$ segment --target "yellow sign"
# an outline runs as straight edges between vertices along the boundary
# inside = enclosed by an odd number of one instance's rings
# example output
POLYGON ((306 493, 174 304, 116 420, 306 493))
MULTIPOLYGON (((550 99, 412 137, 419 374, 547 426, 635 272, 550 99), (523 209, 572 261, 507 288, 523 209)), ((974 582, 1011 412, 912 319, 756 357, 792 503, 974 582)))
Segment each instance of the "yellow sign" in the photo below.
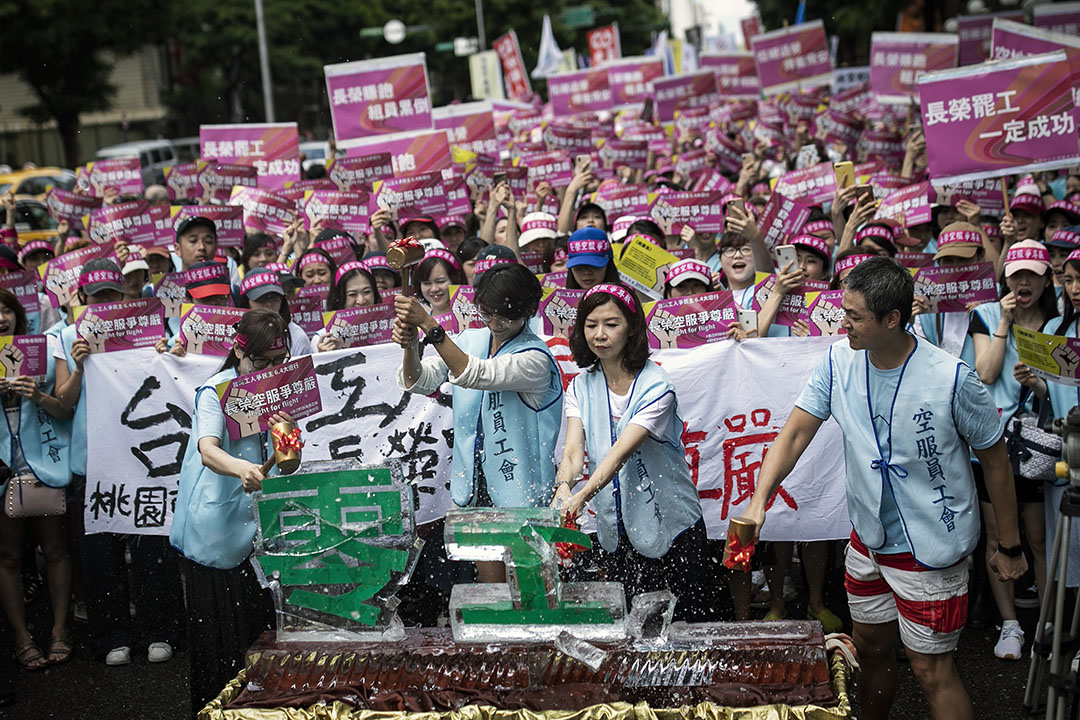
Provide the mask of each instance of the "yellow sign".
POLYGON ((679 261, 677 257, 663 249, 641 235, 633 235, 624 245, 623 253, 614 261, 623 281, 637 290, 655 299, 663 299, 667 271, 670 266, 679 261))
POLYGON ((1052 335, 1030 330, 1014 325, 1013 330, 1018 352, 1019 361, 1030 367, 1035 374, 1049 381, 1072 386, 1080 386, 1080 340, 1056 335, 1052 335))

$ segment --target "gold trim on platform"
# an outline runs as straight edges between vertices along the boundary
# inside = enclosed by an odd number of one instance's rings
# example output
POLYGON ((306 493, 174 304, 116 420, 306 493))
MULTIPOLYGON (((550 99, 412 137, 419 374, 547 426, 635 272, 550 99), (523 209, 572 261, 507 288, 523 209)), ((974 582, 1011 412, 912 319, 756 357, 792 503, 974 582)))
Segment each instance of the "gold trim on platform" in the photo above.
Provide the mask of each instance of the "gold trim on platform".
POLYGON ((340 702, 303 708, 250 708, 224 709, 226 704, 239 695, 244 682, 244 669, 198 714, 198 720, 736 720, 845 720, 850 718, 852 710, 848 690, 850 671, 840 653, 834 652, 830 654, 831 684, 839 704, 828 708, 814 705, 792 706, 774 704, 747 708, 732 708, 709 703, 673 708, 654 709, 643 703, 635 705, 620 703, 595 705, 576 711, 555 711, 535 712, 524 710, 501 710, 488 706, 467 706, 457 711, 417 713, 358 710, 340 702))

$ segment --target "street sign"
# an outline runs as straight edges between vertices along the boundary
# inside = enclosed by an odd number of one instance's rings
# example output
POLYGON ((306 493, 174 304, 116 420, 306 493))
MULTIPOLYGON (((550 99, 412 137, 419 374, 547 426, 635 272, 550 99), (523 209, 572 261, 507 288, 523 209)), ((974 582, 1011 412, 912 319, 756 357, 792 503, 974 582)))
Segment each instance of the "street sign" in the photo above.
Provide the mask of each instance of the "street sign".
POLYGON ((570 28, 583 27, 588 27, 594 25, 594 11, 592 6, 579 6, 565 9, 562 16, 563 24, 570 28))
POLYGON ((479 51, 478 39, 474 37, 459 37, 454 39, 453 44, 453 49, 456 56, 461 57, 468 56, 479 51))

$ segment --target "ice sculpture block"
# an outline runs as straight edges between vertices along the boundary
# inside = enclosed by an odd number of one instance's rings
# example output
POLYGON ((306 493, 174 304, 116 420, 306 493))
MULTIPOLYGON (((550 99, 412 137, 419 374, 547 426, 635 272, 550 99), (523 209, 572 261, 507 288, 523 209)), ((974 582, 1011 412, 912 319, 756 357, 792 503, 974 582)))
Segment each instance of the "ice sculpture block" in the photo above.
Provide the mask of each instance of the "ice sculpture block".
POLYGON ((456 640, 460 642, 552 642, 564 631, 581 640, 618 640, 626 636, 626 606, 622 585, 618 583, 561 583, 553 544, 564 541, 591 548, 589 535, 562 526, 559 514, 554 508, 466 508, 449 510, 445 522, 445 546, 450 559, 502 563, 506 566, 507 583, 455 585, 450 597, 450 623, 456 640))
POLYGON ((398 589, 410 579, 424 543, 416 535, 412 491, 402 479, 399 462, 374 468, 350 462, 331 461, 306 464, 302 474, 267 478, 255 498, 257 529, 253 562, 261 582, 273 592, 277 613, 277 635, 280 640, 323 642, 330 640, 395 640, 404 637, 404 628, 396 612, 398 589))

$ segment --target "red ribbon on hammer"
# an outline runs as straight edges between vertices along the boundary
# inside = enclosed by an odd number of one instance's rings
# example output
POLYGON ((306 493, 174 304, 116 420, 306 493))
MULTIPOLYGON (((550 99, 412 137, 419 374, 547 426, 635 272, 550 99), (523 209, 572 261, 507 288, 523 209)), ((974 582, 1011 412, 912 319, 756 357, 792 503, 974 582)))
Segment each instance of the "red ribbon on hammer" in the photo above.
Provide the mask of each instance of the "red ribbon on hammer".
MULTIPOLYGON (((574 543, 564 542, 560 542, 555 544, 558 556, 562 564, 568 564, 573 558, 575 554, 584 550, 584 547, 574 543)), ((567 512, 564 517, 563 523, 563 527, 575 530, 580 529, 576 521, 576 517, 567 512)))
POLYGON ((745 546, 741 544, 737 537, 733 535, 729 535, 727 541, 727 555, 724 560, 724 565, 729 569, 738 569, 744 571, 750 571, 750 559, 755 550, 755 543, 752 541, 745 546))
POLYGON ((301 430, 297 427, 287 434, 272 429, 271 432, 274 442, 275 450, 282 452, 288 452, 293 451, 298 452, 303 448, 304 444, 301 439, 301 430))

